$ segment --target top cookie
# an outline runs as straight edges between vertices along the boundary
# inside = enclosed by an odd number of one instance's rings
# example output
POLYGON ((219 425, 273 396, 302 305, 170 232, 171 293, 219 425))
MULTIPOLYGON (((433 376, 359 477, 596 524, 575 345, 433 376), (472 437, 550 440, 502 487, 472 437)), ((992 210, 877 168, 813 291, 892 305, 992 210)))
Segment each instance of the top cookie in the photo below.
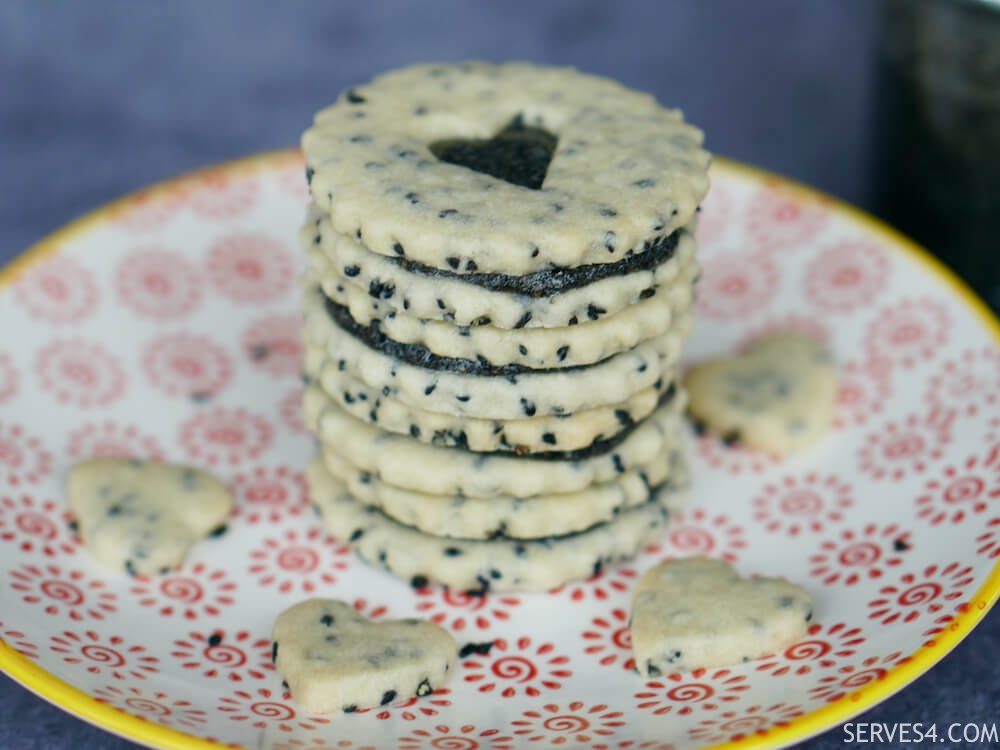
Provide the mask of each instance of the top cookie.
POLYGON ((384 74, 367 85, 349 90, 332 106, 319 112, 302 141, 313 200, 330 215, 336 231, 359 237, 371 251, 462 272, 525 274, 545 269, 614 262, 688 224, 707 190, 709 154, 701 148, 702 132, 684 122, 679 112, 661 108, 651 96, 633 91, 616 82, 569 69, 519 63, 501 64, 479 63, 420 65, 384 74))

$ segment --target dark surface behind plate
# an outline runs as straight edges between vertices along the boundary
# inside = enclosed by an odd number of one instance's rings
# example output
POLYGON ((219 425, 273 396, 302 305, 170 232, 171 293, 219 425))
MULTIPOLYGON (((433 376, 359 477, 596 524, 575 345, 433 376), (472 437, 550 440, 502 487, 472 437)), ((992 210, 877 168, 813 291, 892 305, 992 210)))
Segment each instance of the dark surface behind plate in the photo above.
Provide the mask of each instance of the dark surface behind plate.
MULTIPOLYGON (((334 99, 339 90, 389 68, 424 60, 521 59, 573 65, 651 92, 706 130, 711 150, 794 177, 872 211, 880 206, 876 60, 879 40, 879 3, 872 0, 770 0, 756 4, 730 0, 662 2, 575 0, 480 3, 453 1, 355 3, 174 1, 160 4, 120 1, 69 5, 31 0, 6 0, 0 7, 0 92, 0 263, 76 216, 126 192, 193 168, 294 143, 316 109, 334 99)), ((994 613, 932 672, 860 718, 873 723, 937 722, 940 735, 951 722, 993 725, 1000 702, 1000 617, 994 613)), ((0 676, 0 748, 131 748, 135 745, 83 724, 0 676)), ((801 745, 812 750, 844 747, 845 734, 839 727, 801 745)))

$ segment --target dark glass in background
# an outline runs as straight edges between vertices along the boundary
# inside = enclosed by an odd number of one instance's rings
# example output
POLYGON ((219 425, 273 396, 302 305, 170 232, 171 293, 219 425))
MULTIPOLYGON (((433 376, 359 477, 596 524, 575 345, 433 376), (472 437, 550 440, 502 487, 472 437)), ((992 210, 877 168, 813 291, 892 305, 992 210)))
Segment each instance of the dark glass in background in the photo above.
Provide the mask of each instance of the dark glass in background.
POLYGON ((1000 312, 1000 0, 885 0, 882 89, 884 156, 882 211, 887 219, 950 265, 995 309, 1000 312))

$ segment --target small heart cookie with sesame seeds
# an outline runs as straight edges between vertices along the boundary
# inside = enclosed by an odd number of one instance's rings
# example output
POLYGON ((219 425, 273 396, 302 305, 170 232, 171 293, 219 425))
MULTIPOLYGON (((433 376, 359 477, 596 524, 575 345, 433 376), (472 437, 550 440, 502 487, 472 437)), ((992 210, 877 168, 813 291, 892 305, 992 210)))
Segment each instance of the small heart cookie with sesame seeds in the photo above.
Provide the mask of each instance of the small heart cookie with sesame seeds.
POLYGON ((830 355, 822 345, 811 337, 796 332, 781 332, 764 337, 744 355, 718 358, 700 363, 688 369, 683 380, 689 395, 688 412, 698 425, 719 436, 727 442, 739 443, 777 455, 785 455, 802 450, 816 442, 828 428, 832 420, 837 400, 837 374, 830 355))
POLYGON ((417 618, 373 623, 345 602, 331 599, 312 598, 287 608, 276 618, 272 635, 272 652, 275 668, 285 681, 295 701, 311 713, 327 713, 338 710, 350 713, 359 709, 376 707, 432 693, 435 687, 442 685, 457 656, 457 645, 450 633, 438 625, 417 618))
POLYGON ((795 642, 804 635, 812 616, 812 602, 809 593, 800 586, 774 578, 742 578, 728 563, 703 557, 690 557, 668 561, 645 571, 634 589, 630 625, 633 654, 637 670, 643 676, 654 677, 671 672, 728 665, 751 660, 777 651, 795 642))
POLYGON ((232 497, 225 484, 208 472, 189 466, 127 458, 102 457, 82 461, 71 468, 67 481, 67 498, 84 544, 97 561, 132 575, 148 575, 169 572, 181 564, 193 544, 207 535, 223 533, 232 504, 232 497))

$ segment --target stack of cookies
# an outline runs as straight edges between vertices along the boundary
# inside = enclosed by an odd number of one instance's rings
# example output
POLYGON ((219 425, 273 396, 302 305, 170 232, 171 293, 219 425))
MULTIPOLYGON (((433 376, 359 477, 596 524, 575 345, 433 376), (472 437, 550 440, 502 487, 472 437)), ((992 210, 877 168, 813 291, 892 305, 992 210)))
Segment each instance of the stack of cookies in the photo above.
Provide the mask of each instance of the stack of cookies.
POLYGON ((336 104, 320 112, 302 140, 313 202, 300 236, 310 259, 304 293, 305 421, 318 435, 321 449, 307 471, 311 493, 332 535, 353 545, 360 555, 421 587, 431 582, 474 593, 494 589, 548 589, 630 556, 661 529, 687 481, 680 441, 685 396, 678 381, 678 355, 691 328, 692 288, 698 274, 693 233, 694 214, 707 189, 708 154, 701 148, 701 133, 653 99, 611 81, 565 69, 519 64, 420 65, 385 75, 343 94, 336 104))

